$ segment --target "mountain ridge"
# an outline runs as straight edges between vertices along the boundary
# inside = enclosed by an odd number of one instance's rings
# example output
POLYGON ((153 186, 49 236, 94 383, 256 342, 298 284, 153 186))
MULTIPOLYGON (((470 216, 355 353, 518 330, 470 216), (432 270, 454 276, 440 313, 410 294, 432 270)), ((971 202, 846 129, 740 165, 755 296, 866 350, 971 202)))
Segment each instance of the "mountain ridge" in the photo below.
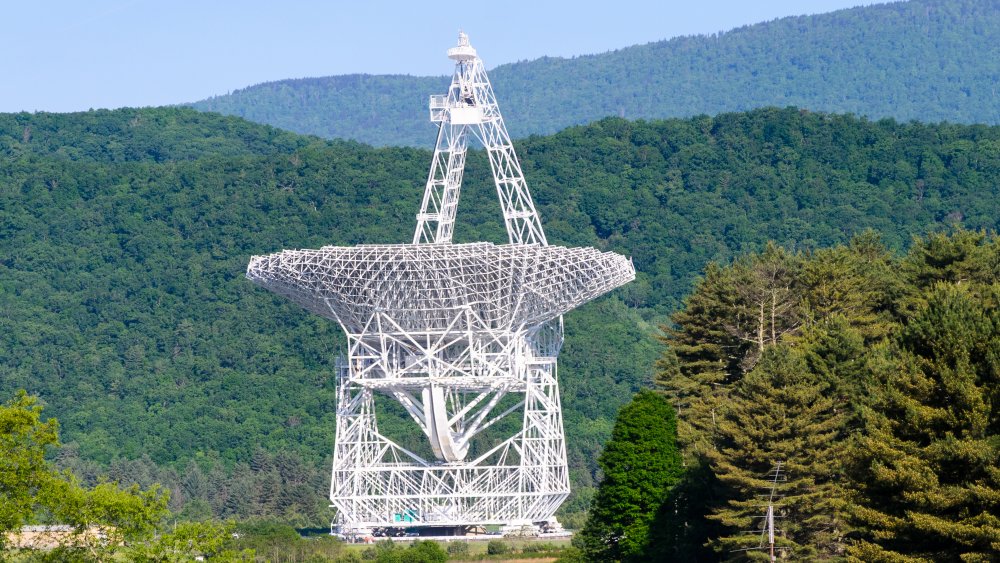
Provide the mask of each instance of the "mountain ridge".
MULTIPOLYGON (((1000 0, 912 0, 852 8, 810 16, 790 16, 709 35, 685 36, 570 58, 548 57, 499 65, 489 72, 508 127, 514 137, 547 134, 608 116, 653 119, 742 111, 767 106, 795 106, 818 111, 931 122, 1000 123, 1000 103, 995 84, 1000 81, 1000 0)), ((426 98, 447 88, 449 77, 353 74, 267 82, 190 104, 198 110, 223 112, 298 132, 329 138, 348 138, 375 145, 432 146, 436 132, 426 117, 426 98)))

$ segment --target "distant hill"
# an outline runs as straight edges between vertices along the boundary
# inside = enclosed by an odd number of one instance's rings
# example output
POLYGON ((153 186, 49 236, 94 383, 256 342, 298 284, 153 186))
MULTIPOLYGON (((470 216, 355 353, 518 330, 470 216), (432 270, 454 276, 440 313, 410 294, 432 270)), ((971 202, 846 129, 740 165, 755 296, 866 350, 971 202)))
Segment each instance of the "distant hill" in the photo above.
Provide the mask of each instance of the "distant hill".
MULTIPOLYGON (((573 59, 549 58, 499 66, 490 73, 511 133, 516 137, 548 133, 609 116, 636 118, 682 117, 774 106, 795 106, 821 111, 932 122, 1000 123, 1000 0, 914 0, 837 11, 820 15, 783 18, 709 36, 682 37, 573 59)), ((349 75, 265 83, 191 104, 197 109, 233 115, 294 131, 323 137, 352 139, 375 145, 433 146, 434 130, 425 113, 428 95, 445 92, 449 77, 433 77, 349 75)), ((442 54, 442 70, 448 69, 442 54)))
MULTIPOLYGON (((298 522, 324 526, 322 491, 328 484, 335 401, 332 367, 345 342, 338 327, 254 286, 243 277, 250 256, 291 248, 409 241, 431 155, 425 150, 316 139, 233 118, 176 107, 63 114, 0 114, 0 402, 21 387, 39 395, 62 424, 63 454, 111 465, 116 478, 164 481, 178 505, 199 500, 218 515, 300 515, 298 522)), ((895 123, 787 109, 768 110, 649 122, 611 118, 516 144, 550 242, 615 250, 633 258, 639 278, 613 294, 568 314, 560 377, 574 492, 567 512, 583 509, 595 482, 597 454, 610 433, 616 411, 638 388, 649 385, 659 347, 653 337, 709 260, 723 261, 772 241, 803 250, 843 242, 865 228, 876 228, 892 248, 904 248, 912 236, 961 224, 970 228, 1000 229, 1000 127, 895 123)), ((506 240, 485 154, 471 151, 455 240, 506 240)), ((404 419, 380 428, 413 444, 423 443, 414 424, 404 419)))

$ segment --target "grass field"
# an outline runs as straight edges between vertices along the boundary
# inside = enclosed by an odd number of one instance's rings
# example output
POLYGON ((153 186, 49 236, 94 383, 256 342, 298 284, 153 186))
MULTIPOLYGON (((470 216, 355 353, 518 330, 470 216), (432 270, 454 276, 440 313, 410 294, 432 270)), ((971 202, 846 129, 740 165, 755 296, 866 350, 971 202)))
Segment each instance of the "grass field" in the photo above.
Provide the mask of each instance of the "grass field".
MULTIPOLYGON (((537 539, 506 539, 494 537, 472 539, 458 538, 448 541, 434 540, 447 550, 450 544, 457 542, 464 542, 469 545, 468 554, 454 555, 448 559, 456 562, 489 561, 500 563, 549 563, 556 560, 562 551, 571 545, 571 538, 537 539), (486 552, 491 541, 500 541, 510 547, 511 553, 490 555, 486 552)), ((346 549, 361 554, 366 550, 374 546, 370 544, 349 544, 346 549)), ((407 539, 394 542, 404 548, 414 541, 421 538, 407 539)))

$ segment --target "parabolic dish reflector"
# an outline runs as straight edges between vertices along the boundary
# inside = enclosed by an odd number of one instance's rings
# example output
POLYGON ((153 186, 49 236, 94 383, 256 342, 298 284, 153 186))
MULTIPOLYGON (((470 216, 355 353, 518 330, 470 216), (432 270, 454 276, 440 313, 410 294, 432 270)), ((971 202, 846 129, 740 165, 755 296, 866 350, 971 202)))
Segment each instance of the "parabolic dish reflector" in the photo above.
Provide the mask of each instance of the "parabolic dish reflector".
POLYGON ((361 332, 374 313, 385 313, 404 329, 421 330, 445 329, 453 320, 457 309, 471 308, 482 321, 494 328, 535 326, 553 319, 577 306, 632 280, 635 274, 631 262, 624 256, 587 247, 573 248, 532 244, 500 245, 478 242, 466 244, 438 244, 364 245, 352 247, 325 246, 317 250, 288 250, 251 259, 247 273, 250 280, 276 293, 286 296, 311 312, 340 322, 350 332, 361 332))
POLYGON ((411 244, 368 245, 284 251, 251 259, 246 275, 252 282, 288 298, 312 312, 340 323, 347 339, 346 359, 337 364, 337 412, 330 499, 337 510, 337 528, 344 537, 369 537, 375 530, 417 526, 449 526, 459 533, 471 527, 497 523, 521 534, 526 524, 541 532, 559 533, 554 514, 569 493, 569 473, 557 374, 557 358, 563 339, 561 314, 635 279, 634 266, 626 257, 592 248, 550 247, 481 59, 462 32, 457 46, 447 52, 456 65, 449 93, 429 98, 430 121, 438 124, 437 140, 411 244), (477 139, 487 153, 509 244, 452 243, 469 139, 477 139), (429 456, 405 440, 393 439, 379 430, 376 396, 397 401, 428 440, 429 456))

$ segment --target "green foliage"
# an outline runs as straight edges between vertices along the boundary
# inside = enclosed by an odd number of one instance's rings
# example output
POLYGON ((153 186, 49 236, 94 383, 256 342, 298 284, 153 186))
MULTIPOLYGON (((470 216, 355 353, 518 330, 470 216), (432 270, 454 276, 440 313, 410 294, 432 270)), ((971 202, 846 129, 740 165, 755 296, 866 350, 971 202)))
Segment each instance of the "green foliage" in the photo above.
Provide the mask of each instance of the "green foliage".
POLYGON ((218 457, 197 456, 183 464, 179 470, 155 463, 147 455, 134 460, 117 458, 106 466, 79 458, 78 448, 64 448, 57 457, 60 466, 70 470, 86 482, 98 482, 102 479, 137 484, 147 487, 157 483, 172 491, 171 508, 181 520, 203 521, 215 517, 240 519, 276 518, 289 525, 300 527, 326 527, 332 516, 327 501, 315 492, 329 486, 326 468, 311 465, 295 452, 273 454, 261 449, 255 450, 248 463, 237 463, 227 468, 218 457))
MULTIPOLYGON (((852 513, 871 531, 850 553, 863 561, 894 561, 903 556, 931 561, 989 561, 1000 551, 1000 391, 1000 287, 995 276, 987 284, 937 282, 923 292, 922 305, 891 346, 879 351, 870 364, 874 375, 866 389, 869 399, 861 417, 865 428, 852 452, 857 490, 852 513)), ((1000 253, 995 252, 990 263, 980 265, 991 269, 1000 253)), ((938 262, 942 275, 952 266, 938 262)))
POLYGON ((666 499, 659 507, 654 518, 655 523, 650 530, 650 540, 643 552, 652 560, 673 561, 707 561, 719 558, 706 544, 709 538, 719 537, 723 531, 718 522, 709 519, 708 507, 719 506, 723 501, 718 481, 706 462, 696 463, 687 462, 681 479, 668 493, 666 499))
POLYGON ((416 540, 407 548, 403 555, 402 560, 405 563, 444 563, 448 558, 447 552, 437 542, 416 540))
POLYGON ((58 424, 55 419, 41 420, 41 407, 35 398, 20 390, 15 398, 0 407, 0 505, 0 555, 6 549, 10 532, 16 532, 25 524, 39 520, 69 527, 72 532, 57 537, 61 542, 56 551, 59 559, 104 559, 125 542, 140 540, 151 535, 155 527, 166 514, 167 496, 156 486, 142 491, 137 485, 124 490, 114 483, 102 483, 89 489, 80 486, 72 474, 59 472, 45 459, 46 449, 58 445, 58 424))
MULTIPOLYGON (((170 510, 194 519, 274 517, 297 526, 323 526, 332 518, 324 500, 334 428, 332 359, 344 349, 339 328, 251 285, 243 277, 249 256, 289 248, 408 241, 431 154, 413 149, 381 149, 303 137, 239 120, 172 107, 63 114, 0 114, 0 312, 0 393, 29 388, 60 419, 66 444, 56 459, 89 486, 102 480, 170 489, 170 510)), ((611 433, 615 412, 653 378, 656 325, 677 308, 707 262, 762 250, 771 239, 794 255, 846 242, 868 228, 878 228, 890 248, 903 248, 914 235, 942 229, 959 213, 968 227, 998 228, 995 202, 1000 196, 1000 128, 867 121, 789 109, 645 123, 613 119, 522 142, 517 148, 552 243, 593 246, 630 255, 640 273, 632 285, 566 316, 566 343, 560 357, 560 379, 573 492, 563 511, 581 513, 598 484, 598 452, 611 433)), ((788 322, 789 336, 804 335, 806 327, 873 302, 874 316, 849 318, 866 345, 886 329, 884 295, 894 295, 885 259, 861 243, 830 258, 830 269, 855 271, 844 286, 818 286, 805 273, 802 302, 788 322)), ((456 230, 457 240, 506 240, 486 156, 472 151, 456 230)), ((424 443, 420 429, 403 415, 383 420, 385 429, 407 443, 424 443)), ((715 324, 719 338, 740 339, 715 324)))
POLYGON ((777 510, 783 527, 780 541, 802 559, 836 557, 845 550, 842 478, 843 443, 852 420, 849 397, 858 397, 863 374, 859 368, 866 344, 884 338, 891 330, 889 295, 899 294, 890 256, 871 233, 863 233, 846 246, 795 254, 769 244, 762 253, 744 256, 725 268, 711 264, 684 307, 673 316, 674 326, 667 329, 668 354, 661 360, 659 380, 667 386, 682 412, 680 433, 689 453, 689 465, 711 474, 686 481, 678 492, 677 509, 697 525, 672 531, 675 540, 693 548, 706 541, 724 554, 755 544, 744 532, 760 525, 762 510, 759 500, 765 477, 780 461, 788 475, 777 510))
POLYGON ((233 550, 251 551, 259 557, 276 563, 283 562, 322 560, 321 561, 337 560, 347 554, 343 542, 329 535, 305 538, 289 525, 271 521, 258 521, 243 521, 235 527, 236 537, 230 544, 233 550))
POLYGON ((37 397, 30 396, 22 390, 15 397, 0 406, 0 550, 4 548, 8 532, 18 529, 29 520, 35 511, 38 496, 49 489, 57 478, 45 459, 46 449, 58 444, 58 425, 56 419, 41 420, 41 406, 37 404, 37 397))
POLYGON ((862 332, 873 339, 885 333, 883 303, 878 297, 890 278, 886 251, 866 233, 847 246, 794 255, 770 244, 761 254, 746 255, 727 267, 710 266, 667 332, 668 352, 660 363, 659 379, 675 398, 682 416, 681 436, 689 454, 691 472, 670 501, 676 515, 662 514, 675 542, 693 550, 705 542, 726 555, 752 556, 753 552, 733 551, 757 545, 757 540, 743 533, 760 526, 763 510, 760 499, 768 474, 780 461, 789 479, 782 487, 777 508, 783 529, 778 544, 794 549, 792 556, 807 559, 834 557, 843 552, 845 532, 840 462, 850 417, 841 393, 859 388, 858 373, 841 368, 858 361, 864 350, 862 332), (840 345, 855 338, 860 342, 852 348, 840 345))
POLYGON ((575 547, 565 548, 556 561, 556 563, 582 563, 587 561, 582 551, 575 547))
POLYGON ((370 560, 379 563, 444 563, 448 558, 448 552, 437 543, 433 541, 416 540, 406 547, 397 544, 390 540, 383 540, 378 542, 372 547, 365 550, 362 555, 362 560, 370 560))
POLYGON ((177 522, 171 530, 144 542, 130 544, 125 551, 128 560, 138 562, 157 562, 194 561, 202 558, 214 561, 252 561, 255 554, 252 549, 244 549, 238 552, 232 548, 233 540, 232 536, 236 527, 234 522, 177 522))
POLYGON ((862 352, 863 345, 884 337, 891 328, 889 296, 899 293, 889 254, 869 233, 861 233, 850 245, 804 253, 791 253, 770 244, 762 253, 745 255, 726 268, 712 263, 687 299, 685 308, 672 315, 673 326, 665 327, 668 354, 661 360, 658 381, 667 386, 684 414, 679 425, 681 438, 694 453, 715 449, 716 410, 729 401, 735 386, 755 367, 767 348, 785 342, 808 343, 803 349, 813 369, 824 375, 827 383, 838 388, 859 384, 860 372, 844 377, 830 372, 840 370, 862 352))
POLYGON ((504 555, 512 553, 514 550, 513 546, 508 542, 501 540, 490 540, 487 545, 487 555, 504 555))
MULTIPOLYGON (((816 15, 784 18, 711 35, 682 37, 569 59, 550 57, 496 67, 490 74, 512 135, 549 134, 573 125, 611 116, 648 119, 737 111, 766 106, 798 106, 815 110, 930 122, 997 123, 1000 117, 995 104, 994 81, 1000 70, 1000 14, 992 0, 915 0, 874 5, 816 15)), ((431 146, 435 136, 426 119, 427 95, 446 91, 448 77, 350 75, 279 81, 256 85, 192 104, 197 109, 224 113, 302 133, 331 138, 350 138, 377 145, 431 146)), ((442 57, 441 73, 450 71, 442 57)))
POLYGON ((995 237, 988 237, 985 232, 961 231, 953 234, 936 233, 916 242, 901 266, 912 283, 903 299, 900 309, 908 315, 926 307, 928 291, 938 283, 957 284, 972 284, 977 287, 988 286, 1000 278, 1000 262, 996 258, 1000 251, 1000 241, 995 237))
POLYGON ((256 543, 260 545, 269 547, 284 546, 298 541, 302 538, 297 531, 292 526, 282 523, 264 520, 266 521, 250 521, 241 523, 237 529, 238 534, 247 542, 256 543))
POLYGON ((657 511, 682 474, 680 453, 676 445, 676 427, 674 411, 666 400, 657 393, 646 390, 639 393, 619 413, 612 435, 598 461, 604 474, 592 506, 586 525, 577 537, 580 546, 589 559, 597 561, 636 561, 645 559, 648 555, 645 550, 650 540, 650 532, 657 511))
POLYGON ((448 544, 446 550, 448 555, 455 558, 463 556, 469 556, 470 550, 468 542, 462 541, 454 541, 449 543, 448 544))
POLYGON ((167 495, 156 486, 142 492, 136 484, 124 490, 114 483, 101 483, 89 490, 78 485, 72 475, 64 475, 64 480, 56 481, 52 487, 39 493, 38 500, 47 511, 50 519, 55 522, 70 525, 87 540, 83 543, 88 550, 95 551, 102 549, 105 544, 113 546, 152 535, 157 525, 166 516, 167 495), (96 528, 107 540, 99 540, 83 534, 96 528))
POLYGON ((521 553, 526 554, 536 554, 556 551, 557 549, 553 544, 549 543, 530 542, 523 545, 521 549, 521 553))
POLYGON ((798 350, 785 345, 767 347, 759 364, 735 385, 728 402, 719 409, 714 437, 715 448, 705 451, 705 457, 716 478, 729 497, 725 505, 715 510, 711 517, 737 533, 714 540, 715 548, 723 554, 751 546, 755 541, 747 537, 745 530, 764 530, 760 495, 769 493, 767 476, 780 465, 783 479, 775 504, 775 514, 781 529, 778 545, 792 550, 792 556, 798 560, 825 559, 843 554, 845 528, 842 513, 844 494, 841 483, 844 440, 847 434, 847 412, 836 398, 829 393, 829 385, 808 369, 806 362, 798 350))
MULTIPOLYGON (((806 113, 792 108, 650 123, 610 119, 548 137, 528 139, 521 150, 527 174, 551 237, 576 245, 602 244, 632 256, 639 274, 635 287, 623 294, 633 307, 651 307, 664 314, 678 310, 694 276, 710 261, 729 261, 733 256, 762 251, 769 240, 781 248, 809 251, 845 243, 869 229, 879 232, 886 247, 900 250, 914 237, 946 228, 953 213, 965 227, 998 228, 998 218, 985 194, 1000 196, 1000 189, 992 179, 1000 175, 1000 129, 947 125, 899 124, 888 120, 872 123, 850 117, 806 113), (941 168, 927 165, 932 157, 947 164, 941 168), (960 156, 967 146, 976 156, 960 156)), ((467 195, 478 204, 481 193, 473 191, 467 195)))
POLYGON ((788 478, 777 488, 776 514, 781 517, 777 542, 791 559, 825 560, 849 557, 859 561, 987 561, 1000 548, 1000 505, 998 379, 1000 375, 1000 239, 994 235, 959 229, 918 239, 904 258, 893 257, 867 233, 855 238, 850 245, 794 255, 771 247, 726 266, 710 266, 668 331, 659 378, 678 403, 690 469, 658 517, 668 538, 683 546, 711 545, 724 557, 735 559, 764 557, 739 549, 758 546, 757 538, 744 532, 757 529, 766 504, 759 497, 771 469, 780 460, 788 478))

